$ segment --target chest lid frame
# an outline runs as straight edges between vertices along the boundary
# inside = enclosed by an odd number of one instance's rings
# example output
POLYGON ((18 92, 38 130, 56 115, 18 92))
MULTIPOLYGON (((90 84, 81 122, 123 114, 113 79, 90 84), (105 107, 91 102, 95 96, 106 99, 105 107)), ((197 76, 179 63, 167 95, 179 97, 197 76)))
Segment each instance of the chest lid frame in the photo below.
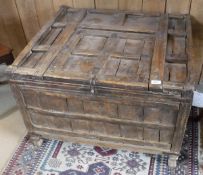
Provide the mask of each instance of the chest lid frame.
POLYGON ((144 91, 157 91, 161 92, 168 91, 180 91, 193 90, 198 80, 201 68, 196 61, 192 49, 192 36, 190 16, 186 15, 177 16, 173 16, 166 14, 152 14, 138 13, 126 11, 115 11, 87 9, 73 9, 63 6, 52 20, 47 23, 19 55, 11 67, 12 78, 17 80, 21 79, 25 80, 27 79, 49 81, 59 81, 63 82, 89 85, 92 93, 94 93, 96 87, 106 87, 126 89, 140 89, 144 91))

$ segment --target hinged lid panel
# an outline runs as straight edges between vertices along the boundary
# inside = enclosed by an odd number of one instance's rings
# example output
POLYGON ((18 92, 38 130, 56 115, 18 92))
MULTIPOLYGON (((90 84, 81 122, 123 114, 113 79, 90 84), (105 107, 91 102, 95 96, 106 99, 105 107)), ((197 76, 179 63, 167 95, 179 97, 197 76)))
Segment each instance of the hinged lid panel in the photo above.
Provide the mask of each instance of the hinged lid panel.
POLYGON ((141 89, 149 91, 182 90, 193 87, 200 72, 199 68, 192 54, 191 45, 192 47, 191 26, 189 16, 169 16, 166 14, 144 14, 120 11, 84 10, 74 9, 70 9, 63 7, 58 13, 55 19, 49 22, 34 38, 16 60, 11 68, 15 75, 20 75, 25 78, 28 77, 57 81, 72 82, 82 84, 88 84, 92 87, 100 86, 105 87, 112 87, 141 89))

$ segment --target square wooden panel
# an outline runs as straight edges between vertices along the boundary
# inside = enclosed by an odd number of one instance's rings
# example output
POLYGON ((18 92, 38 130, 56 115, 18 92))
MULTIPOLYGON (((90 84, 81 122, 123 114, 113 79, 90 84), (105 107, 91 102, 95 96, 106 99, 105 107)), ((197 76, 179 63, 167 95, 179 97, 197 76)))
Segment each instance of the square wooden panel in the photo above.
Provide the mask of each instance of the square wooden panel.
POLYGON ((67 100, 68 106, 68 110, 69 112, 73 112, 84 113, 84 110, 83 101, 77 98, 68 98, 67 100))
POLYGON ((22 92, 24 99, 24 100, 26 104, 26 106, 35 107, 40 107, 39 98, 39 93, 33 90, 29 89, 23 89, 22 92))
POLYGON ((97 63, 97 59, 95 57, 91 57, 79 56, 73 55, 75 56, 70 56, 67 60, 63 68, 63 72, 64 71, 71 76, 77 78, 78 76, 78 78, 82 77, 86 77, 90 78, 91 75, 97 63))
POLYGON ((104 122, 100 121, 91 121, 89 124, 90 129, 90 133, 99 135, 103 135, 106 134, 104 122))
POLYGON ((116 14, 116 15, 109 13, 111 14, 97 13, 91 12, 89 13, 88 13, 86 17, 84 19, 80 25, 82 27, 87 27, 98 28, 100 26, 107 27, 108 29, 108 26, 117 25, 121 25, 123 21, 123 19, 124 19, 122 14, 116 14))
POLYGON ((178 33, 182 33, 186 32, 186 23, 185 19, 181 19, 180 17, 180 19, 171 17, 169 19, 169 29, 171 32, 178 33))
POLYGON ((63 112, 68 110, 68 107, 66 102, 66 98, 64 97, 59 97, 51 95, 43 94, 45 93, 40 93, 40 97, 39 95, 40 101, 40 106, 45 109, 50 110, 52 110, 63 111, 63 112))
POLYGON ((165 65, 164 80, 170 82, 180 83, 184 83, 186 81, 187 75, 187 66, 186 64, 170 63, 166 63, 165 65))
POLYGON ((84 112, 87 113, 99 115, 104 115, 106 117, 117 117, 117 105, 102 101, 88 101, 90 100, 83 102, 84 106, 84 112))
POLYGON ((97 54, 95 55, 99 54, 99 53, 104 47, 106 39, 105 37, 93 36, 85 36, 81 38, 74 51, 75 54, 89 54, 87 53, 92 54, 90 53, 95 54, 97 54))
POLYGON ((172 139, 174 134, 174 130, 170 129, 172 130, 167 129, 164 129, 160 130, 160 142, 170 143, 171 144, 172 143, 172 139))
POLYGON ((175 126, 177 120, 178 114, 178 109, 174 109, 171 107, 162 107, 160 110, 160 111, 162 115, 160 119, 160 122, 166 125, 175 126))
POLYGON ((155 17, 145 16, 131 15, 127 15, 127 17, 125 21, 124 26, 127 28, 131 28, 132 30, 134 29, 135 31, 146 32, 153 32, 157 31, 159 24, 160 17, 159 16, 155 17))
POLYGON ((133 125, 121 125, 121 136, 125 138, 131 138, 143 140, 143 128, 141 127, 137 127, 133 125))
POLYGON ((71 122, 73 131, 78 132, 82 132, 89 133, 90 128, 89 127, 89 121, 86 120, 75 119, 71 120, 71 122))
POLYGON ((120 133, 120 129, 119 124, 109 123, 106 122, 104 123, 105 127, 105 134, 109 136, 113 136, 120 137, 121 136, 120 133))
POLYGON ((122 77, 127 78, 131 78, 135 80, 137 77, 137 73, 139 66, 139 61, 135 60, 129 60, 121 59, 116 73, 116 77, 120 77, 120 78, 122 77))
POLYGON ((131 120, 136 121, 143 121, 143 109, 142 107, 126 105, 122 104, 123 105, 119 105, 118 108, 119 118, 131 120))
POLYGON ((139 58, 140 58, 141 55, 143 50, 144 42, 143 40, 139 40, 127 39, 125 45, 124 54, 128 56, 139 58))
POLYGON ((161 110, 159 107, 144 107, 144 122, 151 123, 160 123, 162 115, 161 110))
POLYGON ((143 133, 144 140, 148 141, 152 141, 159 142, 159 129, 144 128, 144 135, 143 133))

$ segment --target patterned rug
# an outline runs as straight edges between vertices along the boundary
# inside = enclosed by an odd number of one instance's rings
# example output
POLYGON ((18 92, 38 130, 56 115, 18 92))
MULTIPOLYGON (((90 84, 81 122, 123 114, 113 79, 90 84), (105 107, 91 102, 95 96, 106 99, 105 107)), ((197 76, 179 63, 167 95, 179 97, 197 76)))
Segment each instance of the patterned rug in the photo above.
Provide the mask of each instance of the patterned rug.
POLYGON ((190 118, 182 147, 181 155, 178 161, 178 165, 173 173, 171 173, 167 165, 168 157, 166 156, 145 154, 124 150, 120 150, 97 147, 72 143, 70 142, 64 142, 57 140, 50 140, 44 139, 41 147, 33 150, 33 146, 29 140, 27 135, 13 156, 3 174, 4 175, 168 175, 172 174, 179 175, 198 175, 198 123, 191 119, 190 118))

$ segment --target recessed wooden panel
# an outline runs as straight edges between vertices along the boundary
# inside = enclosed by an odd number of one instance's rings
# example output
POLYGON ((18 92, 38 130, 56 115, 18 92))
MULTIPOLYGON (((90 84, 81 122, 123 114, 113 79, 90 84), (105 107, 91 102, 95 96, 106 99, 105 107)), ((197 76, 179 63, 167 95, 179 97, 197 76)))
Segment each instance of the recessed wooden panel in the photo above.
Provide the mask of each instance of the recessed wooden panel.
POLYGON ((132 125, 121 125, 121 133, 122 137, 129 138, 139 139, 142 140, 143 138, 143 128, 134 126, 132 125))
POLYGON ((170 81, 175 82, 184 83, 186 79, 187 72, 187 68, 185 64, 172 64, 171 66, 170 77, 170 81))
POLYGON ((159 130, 157 129, 144 128, 144 137, 143 135, 144 139, 144 140, 149 141, 154 141, 158 142, 159 140, 159 130))
POLYGON ((33 67, 37 66, 38 63, 41 58, 44 54, 43 52, 34 52, 29 55, 28 56, 24 62, 22 63, 22 67, 31 68, 35 68, 33 67))
POLYGON ((172 140, 174 132, 173 130, 160 130, 160 142, 171 143, 172 143, 172 140))
POLYGON ((69 131, 72 130, 70 122, 70 119, 62 117, 58 117, 50 115, 44 115, 37 113, 30 112, 30 117, 32 122, 35 126, 42 127, 50 128, 54 129, 63 130, 69 131))
POLYGON ((42 94, 39 96, 40 100, 40 106, 45 109, 50 110, 52 110, 63 111, 63 112, 68 110, 66 100, 66 99, 67 98, 54 96, 50 95, 42 94))
POLYGON ((142 121, 143 119, 143 111, 142 107, 134 106, 126 105, 122 104, 124 105, 119 105, 118 108, 119 118, 127 119, 135 121, 142 121))
POLYGON ((114 15, 110 13, 111 14, 99 13, 89 12, 91 13, 88 13, 80 25, 84 27, 89 27, 87 28, 92 27, 93 29, 97 25, 105 27, 111 26, 112 24, 117 25, 122 24, 123 20, 123 16, 122 16, 118 14, 119 15, 114 15))
POLYGON ((143 40, 136 40, 128 39, 125 44, 124 54, 131 56, 137 57, 139 58, 141 56, 144 42, 143 40))
POLYGON ((83 113, 84 111, 83 101, 76 98, 69 98, 67 99, 68 103, 68 111, 73 112, 83 113))
POLYGON ((174 32, 175 33, 179 34, 180 35, 182 34, 183 35, 185 31, 186 33, 186 21, 184 19, 172 17, 170 18, 169 19, 169 25, 168 23, 169 27, 168 25, 169 30, 174 32))
POLYGON ((76 53, 79 52, 96 52, 94 53, 101 51, 99 50, 103 49, 105 42, 106 39, 104 37, 92 36, 85 36, 83 39, 82 37, 79 43, 76 47, 75 53, 76 51, 76 53))
POLYGON ((154 44, 153 40, 149 41, 151 40, 148 40, 144 42, 144 45, 142 54, 143 56, 147 56, 151 57, 153 53, 154 48, 154 44))
POLYGON ((39 98, 39 93, 35 91, 29 89, 26 89, 22 90, 22 91, 25 102, 27 106, 40 107, 39 98))
POLYGON ((105 115, 105 117, 117 117, 117 105, 115 104, 111 104, 107 102, 97 101, 85 101, 84 104, 84 109, 85 113, 87 113, 99 115, 105 115))
POLYGON ((159 17, 140 16, 132 15, 128 15, 126 18, 124 25, 127 29, 129 26, 129 28, 133 28, 135 30, 142 32, 153 32, 157 31, 159 22, 159 17))
MULTIPOLYGON (((103 125, 105 125, 105 131, 106 135, 108 135, 120 137, 120 128, 118 124, 108 123, 107 122, 103 125)), ((103 134, 102 132, 101 134, 103 134)))
POLYGON ((160 119, 160 122, 167 125, 168 124, 176 126, 175 125, 178 115, 178 110, 176 109, 171 108, 167 107, 163 107, 159 110, 161 110, 161 113, 162 115, 160 119))
POLYGON ((113 58, 109 58, 106 62, 102 69, 100 70, 100 74, 102 75, 111 76, 115 76, 117 72, 120 62, 120 60, 118 59, 113 58))
POLYGON ((106 130, 105 127, 104 122, 96 121, 91 121, 89 124, 90 129, 90 133, 99 135, 103 135, 106 134, 106 130))
POLYGON ((46 36, 44 36, 44 38, 40 41, 39 45, 46 45, 44 44, 48 45, 51 45, 55 43, 53 42, 57 39, 58 35, 62 32, 62 29, 60 28, 51 28, 49 32, 48 32, 46 36))
POLYGON ((67 61, 64 66, 63 71, 69 73, 69 77, 85 77, 89 78, 91 75, 93 71, 95 66, 96 66, 96 59, 93 57, 88 57, 76 56, 72 56, 68 58, 67 61))
POLYGON ((122 60, 121 59, 120 64, 117 71, 116 76, 122 78, 133 78, 133 79, 137 78, 137 72, 139 65, 139 61, 131 60, 122 60))
POLYGON ((77 119, 75 120, 71 120, 72 127, 73 131, 76 131, 89 133, 89 121, 85 120, 81 120, 77 119))
POLYGON ((103 105, 102 102, 96 101, 85 101, 84 104, 84 111, 87 113, 100 115, 101 114, 103 109, 102 110, 103 105))
POLYGON ((144 110, 144 122, 153 123, 160 123, 161 118, 162 116, 162 112, 161 114, 160 108, 156 107, 152 108, 154 107, 145 107, 144 110))

